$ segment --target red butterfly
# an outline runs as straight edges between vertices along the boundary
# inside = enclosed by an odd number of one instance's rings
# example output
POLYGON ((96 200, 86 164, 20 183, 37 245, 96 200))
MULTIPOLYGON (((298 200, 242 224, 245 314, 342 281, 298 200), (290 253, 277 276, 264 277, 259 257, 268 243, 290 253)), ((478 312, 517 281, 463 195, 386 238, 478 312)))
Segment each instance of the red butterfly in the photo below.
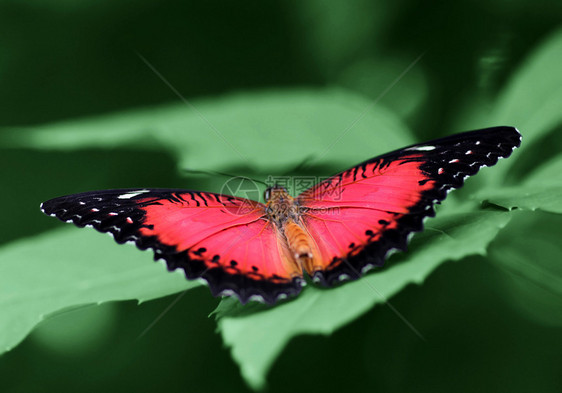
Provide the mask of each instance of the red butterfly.
POLYGON ((243 304, 252 299, 273 303, 282 298, 298 294, 304 283, 303 270, 315 281, 328 287, 346 280, 353 280, 375 267, 382 266, 390 250, 406 250, 410 233, 422 230, 424 218, 435 215, 433 205, 443 200, 451 189, 461 187, 466 178, 477 173, 480 167, 493 165, 501 158, 508 157, 520 144, 521 134, 513 127, 496 127, 463 133, 408 147, 376 157, 318 183, 296 197, 291 197, 283 187, 275 186, 265 190, 265 204, 243 198, 206 192, 169 189, 132 189, 89 192, 56 198, 41 204, 42 212, 81 227, 91 226, 99 231, 111 233, 118 243, 133 242, 141 249, 153 248, 155 260, 164 259, 170 271, 181 267, 188 279, 201 278, 207 282, 213 295, 236 295, 243 304))

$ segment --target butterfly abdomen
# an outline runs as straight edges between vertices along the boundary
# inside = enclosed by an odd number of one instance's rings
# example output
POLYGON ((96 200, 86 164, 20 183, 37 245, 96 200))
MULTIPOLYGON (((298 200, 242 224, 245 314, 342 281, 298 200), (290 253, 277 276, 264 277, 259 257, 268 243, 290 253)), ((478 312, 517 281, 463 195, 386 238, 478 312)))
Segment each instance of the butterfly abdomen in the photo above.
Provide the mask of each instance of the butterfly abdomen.
POLYGON ((313 258, 311 239, 309 235, 304 231, 302 227, 290 219, 286 224, 284 228, 284 233, 287 240, 288 245, 292 253, 295 260, 303 262, 310 260, 313 258))

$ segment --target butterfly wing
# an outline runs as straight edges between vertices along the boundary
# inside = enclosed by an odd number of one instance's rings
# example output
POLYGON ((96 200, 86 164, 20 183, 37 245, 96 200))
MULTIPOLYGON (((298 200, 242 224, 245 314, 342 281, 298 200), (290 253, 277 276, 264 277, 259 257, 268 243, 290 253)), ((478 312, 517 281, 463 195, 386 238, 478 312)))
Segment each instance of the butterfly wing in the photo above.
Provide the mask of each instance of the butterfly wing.
POLYGON ((141 249, 153 248, 155 260, 164 259, 169 270, 183 269, 188 279, 200 278, 206 281, 214 295, 235 295, 244 303, 253 298, 272 304, 280 298, 296 294, 300 291, 302 283, 302 270, 293 261, 281 242, 275 226, 265 219, 264 205, 255 201, 219 194, 181 190, 155 189, 138 190, 131 189, 90 192, 66 196, 48 201, 41 205, 43 212, 67 222, 71 222, 80 227, 91 226, 99 231, 111 233, 118 243, 133 242, 141 249))
POLYGON ((393 249, 406 250, 409 235, 413 232, 422 230, 424 218, 434 216, 434 204, 442 201, 450 190, 461 187, 467 177, 476 174, 481 166, 492 166, 501 158, 508 157, 514 149, 520 145, 521 136, 514 127, 497 127, 458 134, 424 143, 410 146, 369 160, 321 182, 299 195, 298 200, 303 212, 302 219, 310 235, 315 241, 320 257, 310 273, 316 281, 328 286, 340 281, 359 278, 362 274, 376 266, 382 266, 387 255, 393 249))

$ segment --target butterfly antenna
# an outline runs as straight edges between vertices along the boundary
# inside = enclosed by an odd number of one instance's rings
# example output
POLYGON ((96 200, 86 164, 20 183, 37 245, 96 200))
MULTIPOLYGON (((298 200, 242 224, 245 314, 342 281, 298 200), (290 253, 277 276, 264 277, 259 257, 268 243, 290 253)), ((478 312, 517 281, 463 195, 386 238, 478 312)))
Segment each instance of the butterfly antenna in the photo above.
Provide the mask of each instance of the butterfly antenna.
POLYGON ((294 173, 299 173, 307 170, 311 168, 310 162, 314 160, 315 156, 315 155, 311 154, 303 159, 302 161, 295 166, 287 170, 286 170, 284 175, 288 175, 294 173))
POLYGON ((233 178, 237 178, 254 182, 259 183, 267 187, 268 186, 266 182, 260 180, 245 176, 241 175, 236 175, 224 172, 211 170, 184 169, 184 173, 185 172, 189 174, 202 175, 213 175, 220 176, 232 179, 233 178))

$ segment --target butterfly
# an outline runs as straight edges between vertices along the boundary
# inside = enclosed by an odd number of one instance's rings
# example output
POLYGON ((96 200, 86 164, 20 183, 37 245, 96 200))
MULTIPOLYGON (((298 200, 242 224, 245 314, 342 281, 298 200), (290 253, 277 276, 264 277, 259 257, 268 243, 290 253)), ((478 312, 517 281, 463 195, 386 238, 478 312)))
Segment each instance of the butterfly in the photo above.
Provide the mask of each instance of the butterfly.
POLYGON ((315 282, 328 287, 344 281, 357 279, 373 268, 382 266, 392 250, 406 251, 410 235, 423 229, 424 218, 435 216, 434 205, 445 199, 449 191, 462 186, 466 178, 477 173, 482 166, 492 166, 501 158, 506 158, 520 145, 521 135, 514 127, 496 127, 462 133, 407 147, 378 156, 319 182, 296 197, 291 196, 283 186, 276 185, 265 190, 265 204, 253 200, 216 193, 175 189, 124 189, 87 192, 56 198, 43 203, 40 207, 44 213, 81 227, 90 226, 101 232, 109 232, 118 243, 133 242, 140 250, 153 249, 155 260, 164 259, 169 271, 182 268, 188 280, 203 279, 214 296, 234 295, 243 303, 254 300, 272 304, 281 299, 297 295, 305 284, 305 273, 315 282))

